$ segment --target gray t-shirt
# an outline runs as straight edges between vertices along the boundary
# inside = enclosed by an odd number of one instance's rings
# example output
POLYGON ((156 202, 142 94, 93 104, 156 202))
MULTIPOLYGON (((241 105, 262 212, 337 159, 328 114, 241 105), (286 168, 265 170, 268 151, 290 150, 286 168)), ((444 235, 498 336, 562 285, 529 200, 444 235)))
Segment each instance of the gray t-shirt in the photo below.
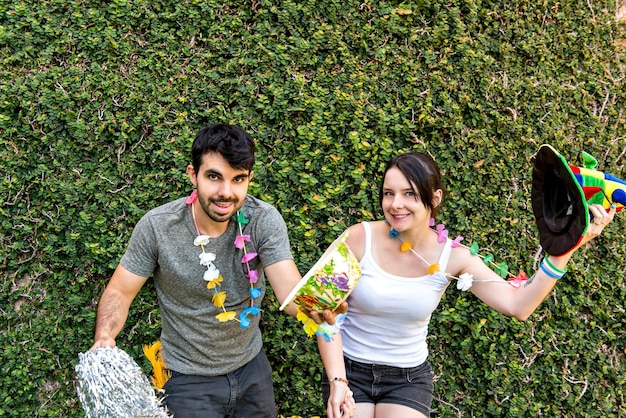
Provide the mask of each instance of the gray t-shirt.
MULTIPOLYGON (((214 289, 207 289, 207 283, 203 278, 206 267, 200 264, 201 248, 193 243, 197 235, 190 207, 185 204, 185 197, 148 211, 139 221, 133 231, 128 248, 120 261, 121 265, 133 273, 145 277, 153 275, 162 317, 161 341, 163 348, 163 357, 168 368, 186 374, 210 376, 221 375, 231 372, 244 365, 256 356, 263 346, 259 327, 260 315, 247 315, 251 321, 247 329, 242 329, 237 321, 219 322, 215 316, 223 311, 212 303, 214 289)), ((266 286, 263 268, 272 264, 292 258, 286 225, 279 212, 269 204, 248 195, 241 210, 250 223, 242 226, 244 235, 250 235, 252 242, 246 242, 247 253, 257 252, 258 256, 249 262, 251 269, 258 269, 259 279, 255 286, 262 289, 261 296, 254 301, 256 307, 260 307, 266 286)), ((210 239, 204 250, 217 255, 213 262, 224 278, 218 290, 226 292, 225 307, 227 311, 236 311, 237 316, 250 305, 250 283, 246 275, 247 270, 241 262, 244 252, 234 246, 236 236, 240 234, 237 221, 231 219, 227 231, 219 237, 210 239)))

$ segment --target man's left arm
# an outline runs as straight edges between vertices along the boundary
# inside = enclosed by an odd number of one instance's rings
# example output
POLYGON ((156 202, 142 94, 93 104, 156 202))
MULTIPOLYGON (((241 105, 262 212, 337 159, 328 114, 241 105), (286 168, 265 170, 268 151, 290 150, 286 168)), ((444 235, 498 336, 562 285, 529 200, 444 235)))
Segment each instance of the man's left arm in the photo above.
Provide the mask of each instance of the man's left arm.
MULTIPOLYGON (((277 299, 279 304, 282 304, 293 289, 302 278, 293 260, 287 259, 270 265, 264 268, 264 272, 267 280, 271 286, 277 299)), ((348 305, 345 302, 334 311, 326 310, 321 314, 314 311, 307 314, 318 323, 328 322, 332 326, 335 322, 335 316, 339 314, 347 312, 348 305)), ((290 315, 294 317, 297 315, 297 309, 295 304, 290 303, 285 310, 290 315)))
MULTIPOLYGON (((287 259, 273 264, 264 268, 264 272, 267 280, 271 286, 280 306, 283 303, 292 290, 300 280, 301 276, 293 260, 291 259, 287 259)), ((295 304, 290 304, 284 311, 295 318, 297 311, 295 304)))

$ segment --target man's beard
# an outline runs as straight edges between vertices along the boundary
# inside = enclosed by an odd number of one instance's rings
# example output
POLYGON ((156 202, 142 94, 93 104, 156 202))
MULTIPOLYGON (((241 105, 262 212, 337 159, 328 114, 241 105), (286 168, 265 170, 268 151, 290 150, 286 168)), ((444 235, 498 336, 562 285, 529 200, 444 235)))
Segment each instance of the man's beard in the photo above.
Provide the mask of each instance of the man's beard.
POLYGON ((222 199, 218 200, 214 199, 203 199, 199 198, 198 201, 207 216, 212 220, 219 223, 228 222, 230 219, 241 207, 237 199, 222 199), (234 203, 231 213, 225 215, 217 213, 211 208, 211 204, 219 204, 222 203, 234 203))

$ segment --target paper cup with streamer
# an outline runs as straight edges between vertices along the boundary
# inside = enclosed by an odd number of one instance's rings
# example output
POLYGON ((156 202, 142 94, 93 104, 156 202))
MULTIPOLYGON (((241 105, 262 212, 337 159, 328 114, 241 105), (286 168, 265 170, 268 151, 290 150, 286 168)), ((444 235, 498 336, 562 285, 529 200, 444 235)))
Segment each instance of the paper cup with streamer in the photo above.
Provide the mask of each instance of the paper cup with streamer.
POLYGON ((300 308, 311 310, 335 310, 351 293, 360 278, 361 270, 357 259, 345 242, 347 232, 334 241, 315 264, 303 277, 281 305, 280 310, 285 309, 292 301, 300 308))
POLYGON ((87 418, 98 417, 145 417, 158 418, 170 416, 155 394, 155 390, 137 363, 125 351, 117 348, 97 348, 91 351, 79 354, 79 363, 74 367, 77 374, 77 393, 87 418))

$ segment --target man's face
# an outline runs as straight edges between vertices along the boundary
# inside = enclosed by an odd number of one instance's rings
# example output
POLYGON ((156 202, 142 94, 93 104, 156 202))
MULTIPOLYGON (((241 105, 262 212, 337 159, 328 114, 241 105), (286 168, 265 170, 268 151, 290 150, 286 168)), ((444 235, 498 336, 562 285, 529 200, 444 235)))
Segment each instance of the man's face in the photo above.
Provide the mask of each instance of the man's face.
POLYGON ((212 152, 204 155, 197 174, 191 165, 187 170, 191 180, 198 192, 198 201, 208 217, 215 222, 227 222, 242 206, 248 191, 249 182, 254 172, 243 169, 235 169, 218 153, 212 152))

